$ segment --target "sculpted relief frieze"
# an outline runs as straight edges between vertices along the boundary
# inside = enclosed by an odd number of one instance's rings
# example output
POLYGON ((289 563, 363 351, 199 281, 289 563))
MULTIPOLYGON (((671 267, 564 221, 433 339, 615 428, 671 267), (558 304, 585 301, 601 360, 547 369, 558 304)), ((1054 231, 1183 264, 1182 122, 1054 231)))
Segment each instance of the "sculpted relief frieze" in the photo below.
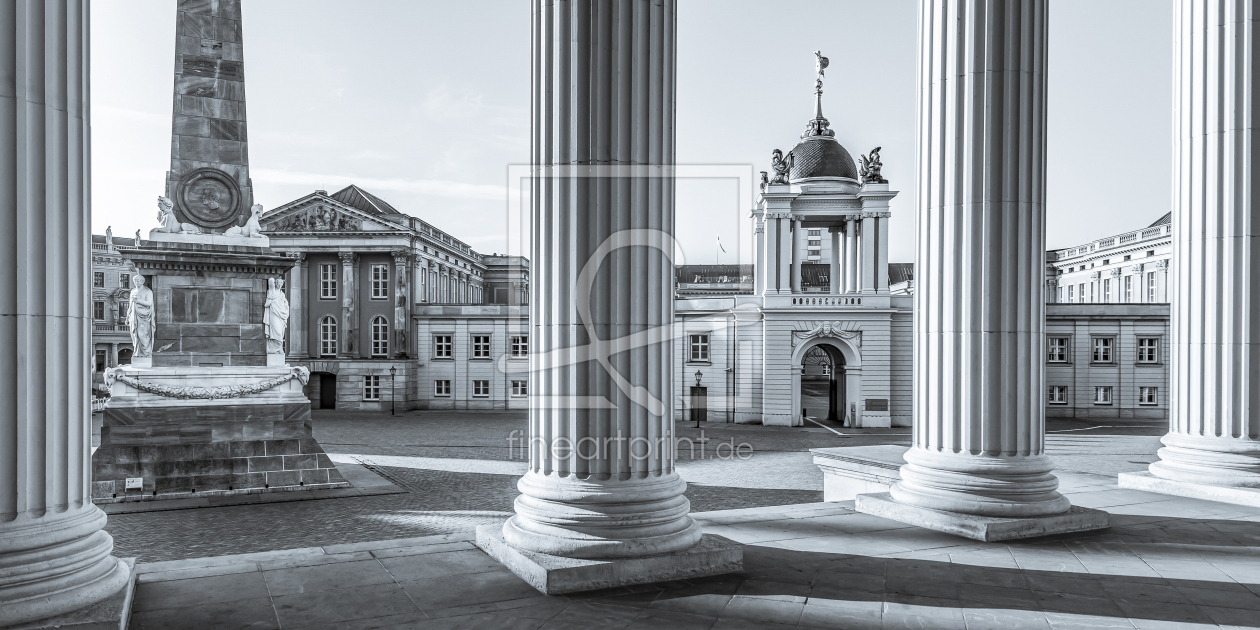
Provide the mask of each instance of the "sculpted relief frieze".
POLYGON ((273 231, 297 232, 320 231, 361 231, 363 221, 347 213, 325 205, 316 205, 305 208, 269 223, 269 229, 273 231))
POLYGON ((798 322, 792 334, 792 347, 796 347, 801 342, 818 337, 831 337, 851 342, 856 347, 861 348, 861 332, 855 322, 830 321, 814 321, 812 322, 798 322))

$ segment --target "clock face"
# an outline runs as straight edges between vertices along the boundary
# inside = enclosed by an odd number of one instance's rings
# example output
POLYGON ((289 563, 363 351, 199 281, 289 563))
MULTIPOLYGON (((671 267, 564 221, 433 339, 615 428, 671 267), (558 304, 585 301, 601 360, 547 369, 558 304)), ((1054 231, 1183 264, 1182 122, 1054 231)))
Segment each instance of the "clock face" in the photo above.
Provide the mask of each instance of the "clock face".
POLYGON ((207 167, 195 170, 187 174, 180 182, 177 197, 183 219, 206 229, 219 228, 235 224, 240 212, 240 190, 229 174, 217 169, 207 167))

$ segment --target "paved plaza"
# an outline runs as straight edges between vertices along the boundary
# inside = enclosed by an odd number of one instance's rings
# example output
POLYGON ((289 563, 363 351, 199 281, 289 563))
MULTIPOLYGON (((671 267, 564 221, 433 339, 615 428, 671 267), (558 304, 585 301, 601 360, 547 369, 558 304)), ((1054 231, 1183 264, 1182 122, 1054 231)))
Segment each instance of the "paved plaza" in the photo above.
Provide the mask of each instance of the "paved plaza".
POLYGON ((545 628, 844 628, 1043 629, 1260 627, 1260 509, 1118 489, 1111 475, 1065 472, 1060 478, 1074 504, 1104 509, 1112 514, 1112 528, 1103 532, 998 543, 979 543, 854 512, 852 502, 804 504, 697 513, 708 532, 744 544, 745 570, 740 574, 564 596, 543 596, 473 546, 470 533, 355 544, 312 546, 284 551, 141 564, 132 623, 137 630, 186 628, 193 618, 204 628, 366 629, 545 628))

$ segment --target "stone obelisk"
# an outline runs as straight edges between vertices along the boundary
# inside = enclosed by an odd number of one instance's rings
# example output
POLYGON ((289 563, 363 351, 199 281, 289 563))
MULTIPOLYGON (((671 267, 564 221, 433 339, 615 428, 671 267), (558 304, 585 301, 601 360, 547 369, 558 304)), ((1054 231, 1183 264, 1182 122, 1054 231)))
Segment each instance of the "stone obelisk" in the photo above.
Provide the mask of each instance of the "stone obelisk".
POLYGON ((502 527, 482 526, 476 543, 539 590, 552 594, 729 572, 742 568, 742 549, 705 535, 690 517, 684 482, 674 468, 671 367, 673 311, 675 67, 675 0, 535 1, 533 13, 534 72, 532 162, 535 169, 531 212, 536 288, 531 296, 530 319, 538 350, 530 355, 532 391, 529 422, 530 467, 520 482, 514 517, 502 527))
POLYGON ((165 196, 174 202, 176 215, 181 223, 199 223, 198 217, 220 227, 245 224, 253 204, 252 185, 249 176, 241 12, 241 2, 235 1, 180 2, 177 11, 177 30, 174 78, 171 166, 167 176, 165 196), (202 200, 218 196, 210 205, 219 205, 223 212, 209 212, 202 200))
POLYGON ((92 323, 90 289, 90 174, 89 6, 75 0, 11 0, 0 5, 0 129, 0 226, 0 316, 0 625, 21 624, 68 613, 76 616, 33 624, 37 627, 56 627, 89 621, 120 627, 121 605, 101 602, 112 597, 127 598, 123 590, 133 578, 128 564, 113 556, 113 539, 103 528, 107 516, 90 501, 90 372, 92 323))

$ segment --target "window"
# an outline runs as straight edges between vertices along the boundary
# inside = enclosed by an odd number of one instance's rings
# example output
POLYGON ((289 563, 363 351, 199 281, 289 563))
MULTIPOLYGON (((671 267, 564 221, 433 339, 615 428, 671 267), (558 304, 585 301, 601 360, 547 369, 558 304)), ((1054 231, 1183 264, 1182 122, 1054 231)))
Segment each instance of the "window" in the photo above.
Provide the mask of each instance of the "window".
POLYGON ((103 372, 107 366, 106 363, 106 350, 99 349, 95 351, 95 363, 97 372, 103 372))
POLYGON ((320 355, 324 357, 329 357, 337 355, 337 321, 331 316, 324 316, 320 322, 320 338, 321 342, 320 355))
POLYGON ((1067 386, 1050 386, 1048 389, 1048 395, 1047 402, 1051 404, 1067 404, 1067 386))
POLYGON ((821 229, 808 229, 808 237, 812 239, 819 239, 821 236, 821 229))
POLYGON ((1055 301, 1059 303, 1063 303, 1063 287, 1057 288, 1055 301))
POLYGON ((120 274, 120 286, 124 288, 130 288, 130 274, 122 273, 124 274, 120 274))
POLYGON ((1132 276, 1124 276, 1124 302, 1128 303, 1132 301, 1132 276))
POLYGON ((453 347, 451 335, 434 335, 434 358, 441 359, 449 359, 453 357, 453 347))
POLYGON ((1069 284, 1068 288, 1067 299, 1068 303, 1073 303, 1075 300, 1075 287, 1069 284))
POLYGON ((105 320, 105 303, 102 301, 93 301, 93 316, 95 320, 105 320))
POLYGON ((527 380, 511 380, 511 395, 514 397, 522 397, 527 396, 527 380))
POLYGON ((119 322, 126 322, 128 314, 129 306, 129 301, 121 301, 119 304, 119 322))
POLYGON ((1157 301, 1157 287, 1156 274, 1153 272, 1147 272, 1147 279, 1148 295, 1147 302, 1154 303, 1157 301))
POLYGON ((389 350, 388 346, 389 328, 387 320, 381 316, 377 316, 373 318, 371 325, 371 334, 372 344, 371 353, 373 357, 387 357, 389 350))
POLYGON ((528 336, 523 335, 519 336, 511 336, 511 357, 516 358, 528 356, 528 336))
POLYGON ((1158 338, 1138 338, 1138 354, 1137 363, 1158 363, 1158 338))
POLYGON ((490 335, 472 335, 472 359, 490 359, 490 335))
POLYGON ((1064 337, 1052 337, 1047 339, 1047 346, 1048 350, 1047 361, 1054 363, 1064 363, 1068 362, 1068 345, 1069 339, 1064 337))
POLYGON ((488 397, 490 394, 490 380, 473 380, 473 397, 488 397))
POLYGON ((1085 284, 1081 283, 1078 288, 1079 302, 1084 304, 1086 301, 1086 295, 1085 284))
POLYGON ((1114 339, 1110 337, 1095 337, 1093 340, 1093 356, 1092 361, 1096 363, 1109 363, 1113 362, 1113 355, 1114 339))
POLYGON ((389 275, 388 265, 382 264, 373 264, 371 267, 371 299, 388 299, 389 275))
POLYGON ((434 392, 435 396, 449 397, 451 394, 451 380, 434 380, 435 387, 434 392))
POLYGON ((1112 386, 1094 386, 1094 404, 1104 405, 1108 405, 1112 404, 1112 386))
POLYGON ((1089 282, 1089 303, 1096 303, 1097 299, 1097 283, 1093 282, 1089 282))
POLYGON ((321 286, 320 299, 335 299, 337 296, 337 265, 332 263, 320 264, 320 278, 321 286))
POLYGON ((380 375, 364 375, 364 381, 363 400, 368 401, 380 401, 380 375))
POLYGON ((93 287, 104 288, 104 272, 93 272, 93 287))
POLYGON ((1140 387, 1138 405, 1154 405, 1158 404, 1157 393, 1157 387, 1140 387))
POLYGON ((1102 303, 1111 303, 1111 279, 1104 279, 1102 282, 1102 303))
POLYGON ((1131 260, 1131 255, 1125 255, 1123 259, 1124 261, 1128 261, 1131 260))
POLYGON ((705 362, 709 361, 709 334, 692 334, 690 337, 690 360, 694 362, 705 362))

